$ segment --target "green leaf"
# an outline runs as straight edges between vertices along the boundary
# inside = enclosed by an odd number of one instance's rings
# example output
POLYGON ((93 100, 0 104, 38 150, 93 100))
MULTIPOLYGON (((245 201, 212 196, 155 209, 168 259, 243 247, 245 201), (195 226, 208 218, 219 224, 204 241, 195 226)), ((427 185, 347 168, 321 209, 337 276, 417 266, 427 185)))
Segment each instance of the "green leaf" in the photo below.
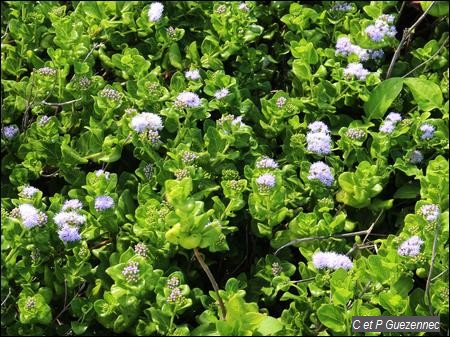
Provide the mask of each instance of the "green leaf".
POLYGON ((182 60, 180 51, 177 43, 172 43, 169 49, 169 58, 171 65, 178 69, 182 69, 183 68, 182 64, 182 60))
POLYGON ((442 93, 440 88, 438 85, 431 81, 420 78, 407 78, 403 81, 409 88, 419 108, 424 111, 429 111, 435 108, 442 108, 443 98, 442 93))
POLYGON ((311 69, 309 65, 304 61, 299 59, 295 59, 293 63, 293 72, 296 77, 301 80, 311 81, 311 69))
POLYGON ((391 78, 380 83, 372 92, 368 100, 364 105, 364 109, 365 113, 369 120, 374 119, 381 119, 394 101, 401 91, 403 86, 403 78, 391 78))
POLYGON ((280 332, 283 328, 283 324, 277 319, 273 317, 269 316, 267 316, 259 325, 257 331, 261 333, 262 335, 266 336, 275 335, 279 330, 280 332))
MULTIPOLYGON (((448 16, 449 12, 449 3, 446 1, 436 1, 431 10, 427 13, 433 16, 439 17, 440 16, 448 16)), ((420 3, 421 7, 424 11, 428 9, 433 2, 434 1, 420 1, 420 3)))
POLYGON ((329 328, 335 332, 343 332, 346 330, 345 319, 345 313, 343 308, 339 307, 329 304, 323 304, 317 311, 317 315, 319 319, 325 326, 329 328))
POLYGON ((395 193, 393 197, 395 199, 415 199, 420 193, 420 184, 416 182, 412 182, 411 184, 404 185, 399 188, 395 193))

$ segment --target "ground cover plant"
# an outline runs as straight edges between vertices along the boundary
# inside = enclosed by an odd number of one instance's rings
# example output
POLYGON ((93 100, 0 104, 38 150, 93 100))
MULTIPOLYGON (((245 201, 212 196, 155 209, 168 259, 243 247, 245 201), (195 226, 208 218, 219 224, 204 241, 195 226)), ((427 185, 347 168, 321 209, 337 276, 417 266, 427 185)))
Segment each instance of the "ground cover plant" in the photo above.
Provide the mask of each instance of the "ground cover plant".
POLYGON ((448 179, 448 2, 422 1, 293 2, 289 1, 240 2, 46 1, 2 1, 1 218, 1 334, 12 335, 350 335, 352 315, 440 316, 442 334, 448 334, 448 179))

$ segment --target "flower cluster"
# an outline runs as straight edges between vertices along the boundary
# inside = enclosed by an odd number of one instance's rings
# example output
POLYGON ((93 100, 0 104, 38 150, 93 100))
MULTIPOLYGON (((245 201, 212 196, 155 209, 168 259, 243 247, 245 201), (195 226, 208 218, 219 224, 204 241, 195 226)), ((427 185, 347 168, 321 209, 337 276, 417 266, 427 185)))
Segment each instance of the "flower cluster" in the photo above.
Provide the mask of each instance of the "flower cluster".
POLYGON ((321 251, 315 253, 312 257, 312 261, 316 269, 323 269, 327 268, 331 269, 336 270, 340 268, 347 270, 352 269, 353 265, 352 261, 345 255, 332 252, 319 252, 321 251))
POLYGON ((175 171, 174 174, 177 180, 182 180, 184 178, 189 176, 189 171, 186 169, 179 169, 175 171))
POLYGON ((185 74, 185 78, 189 80, 197 80, 201 78, 199 70, 195 69, 184 72, 186 73, 185 74))
POLYGON ((410 158, 410 163, 414 164, 418 164, 422 162, 423 158, 424 158, 422 153, 419 150, 415 150, 411 153, 410 158))
POLYGON ((358 140, 363 138, 366 134, 366 133, 364 130, 355 128, 348 128, 346 132, 347 137, 353 140, 358 140))
POLYGON ((100 96, 101 96, 114 101, 120 101, 122 96, 117 90, 110 88, 105 88, 100 92, 100 96))
POLYGON ((160 20, 161 19, 164 8, 164 6, 162 3, 158 2, 155 2, 151 4, 148 11, 148 17, 150 22, 156 22, 160 20))
POLYGON ((379 129, 380 132, 389 134, 393 132, 395 128, 397 123, 402 120, 402 118, 400 114, 396 112, 390 112, 386 117, 379 129))
POLYGON ((182 155, 182 159, 183 163, 188 164, 188 165, 193 163, 198 157, 199 156, 195 153, 191 151, 184 151, 182 155))
POLYGON ((32 199, 35 194, 39 192, 40 192, 40 190, 32 186, 24 186, 20 194, 21 197, 29 199, 32 199))
POLYGON ((327 125, 325 123, 318 121, 311 123, 308 127, 309 131, 306 138, 307 142, 307 150, 313 153, 320 155, 326 155, 331 153, 331 139, 327 125))
POLYGON ((263 169, 274 169, 278 168, 278 163, 274 160, 273 159, 266 156, 262 156, 256 163, 256 168, 263 169))
POLYGON ((428 204, 422 206, 419 211, 419 214, 423 215, 424 217, 427 221, 432 222, 436 221, 440 215, 440 209, 438 205, 434 204, 428 204))
POLYGON ((238 5, 238 9, 243 11, 248 12, 249 10, 249 8, 245 2, 243 2, 238 5))
POLYGON ((82 209, 83 206, 81 202, 77 199, 69 199, 71 200, 67 200, 63 203, 62 210, 63 211, 67 211, 78 210, 82 209))
POLYGON ((137 243, 134 247, 134 249, 135 253, 143 257, 147 257, 148 255, 148 249, 146 245, 142 243, 137 243))
POLYGON ((336 50, 335 54, 337 55, 348 56, 352 54, 357 56, 362 63, 370 59, 378 59, 383 57, 384 53, 382 49, 375 50, 362 48, 352 43, 349 37, 345 36, 342 36, 337 39, 336 46, 335 45, 336 50))
POLYGON ((114 205, 114 201, 112 197, 104 195, 100 196, 97 196, 95 199, 94 205, 95 209, 99 212, 107 210, 113 207, 114 205))
POLYGON ((394 19, 394 15, 382 15, 375 20, 374 24, 368 26, 365 30, 366 33, 371 40, 375 42, 381 42, 385 37, 394 38, 397 33, 396 27, 392 25, 394 19))
POLYGON ((64 202, 61 212, 57 213, 54 217, 53 220, 58 227, 58 234, 60 239, 65 242, 71 242, 78 241, 82 238, 79 232, 79 227, 86 222, 86 217, 83 215, 78 213, 77 210, 81 210, 82 206, 81 202, 77 199, 72 199, 64 202))
POLYGON ((216 10, 216 13, 219 14, 223 14, 226 10, 226 6, 222 4, 223 5, 219 5, 216 10))
POLYGON ((41 117, 40 118, 38 122, 38 125, 41 126, 41 127, 45 125, 50 121, 50 117, 46 115, 45 115, 41 117))
POLYGON ((402 243, 398 249, 398 254, 404 256, 413 256, 411 257, 417 256, 420 252, 421 247, 424 242, 425 241, 421 240, 418 236, 412 236, 412 237, 402 243))
POLYGON ((169 303, 175 303, 183 300, 183 296, 181 292, 180 288, 176 287, 174 288, 173 288, 170 295, 168 296, 167 301, 169 303))
POLYGON ((139 267, 139 263, 134 261, 129 261, 122 271, 122 275, 125 277, 126 281, 130 283, 134 283, 138 281, 139 277, 139 271, 140 273, 139 267))
POLYGON ((175 276, 172 277, 167 281, 167 285, 169 289, 173 289, 179 286, 180 284, 180 279, 175 276))
POLYGON ((349 63, 345 69, 344 70, 344 76, 347 77, 355 77, 359 80, 365 80, 366 78, 370 73, 367 69, 365 69, 361 63, 352 62, 354 63, 349 63))
POLYGON ((23 224, 26 228, 30 229, 34 227, 44 225, 47 221, 47 216, 44 212, 40 211, 30 204, 22 204, 17 207, 18 212, 23 224))
POLYGON ((424 140, 425 140, 433 138, 436 128, 432 125, 427 123, 423 123, 420 127, 420 131, 422 132, 421 139, 424 140))
POLYGON ((83 75, 78 80, 78 87, 79 85, 80 89, 85 90, 90 86, 92 82, 91 81, 88 77, 83 75))
POLYGON ((256 180, 257 185, 260 192, 267 192, 271 189, 276 185, 276 179, 274 175, 269 173, 265 173, 265 174, 260 175, 256 180))
POLYGON ((36 306, 36 300, 32 297, 28 297, 25 303, 25 306, 26 310, 31 310, 35 308, 36 306))
POLYGON ((219 90, 217 90, 214 94, 215 98, 218 99, 222 99, 226 97, 229 93, 229 90, 227 88, 223 88, 219 90))
POLYGON ((52 77, 56 75, 57 73, 56 69, 48 67, 43 67, 37 70, 38 74, 43 76, 52 77))
POLYGON ((275 263, 272 263, 271 267, 271 271, 273 276, 278 276, 283 270, 281 266, 278 262, 273 262, 275 263))
POLYGON ((319 161, 314 163, 310 166, 308 179, 311 180, 318 180, 324 185, 329 187, 333 184, 334 180, 330 167, 322 161, 319 161))
POLYGON ((111 173, 102 169, 101 169, 94 171, 94 172, 97 177, 104 176, 108 181, 110 174, 111 173))
POLYGON ((148 164, 144 166, 143 170, 144 174, 147 179, 151 179, 153 171, 153 165, 150 163, 148 163, 148 164))
POLYGON ((160 136, 158 130, 161 130, 163 127, 163 123, 161 117, 153 113, 147 112, 142 112, 132 118, 131 122, 131 126, 136 132, 140 133, 146 137, 151 143, 155 144, 159 144, 160 136))
POLYGON ((176 99, 175 104, 178 107, 183 108, 187 107, 190 108, 194 108, 199 107, 201 103, 200 99, 198 95, 192 92, 190 92, 184 91, 179 94, 176 99))
POLYGON ((166 31, 170 38, 175 38, 176 36, 176 32, 175 28, 174 28, 171 26, 169 26, 166 30, 166 31))
POLYGON ((218 126, 222 126, 227 122, 228 122, 233 126, 238 125, 236 126, 241 126, 245 125, 242 121, 242 116, 227 115, 223 115, 218 121, 217 119, 217 124, 218 126))
POLYGON ((278 108, 282 108, 285 104, 287 100, 285 97, 279 97, 276 102, 276 104, 278 108))
POLYGON ((330 10, 333 11, 348 11, 352 9, 352 5, 348 3, 344 2, 342 3, 337 3, 332 6, 330 10))
POLYGON ((19 129, 16 125, 12 124, 14 125, 9 125, 2 127, 2 134, 6 139, 10 140, 16 136, 19 131, 19 129))

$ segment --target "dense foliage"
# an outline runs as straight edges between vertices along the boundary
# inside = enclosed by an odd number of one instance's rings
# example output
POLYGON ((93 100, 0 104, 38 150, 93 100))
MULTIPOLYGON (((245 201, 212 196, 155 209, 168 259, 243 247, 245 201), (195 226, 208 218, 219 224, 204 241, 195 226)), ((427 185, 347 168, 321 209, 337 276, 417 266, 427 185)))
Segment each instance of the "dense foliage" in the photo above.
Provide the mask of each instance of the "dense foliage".
POLYGON ((286 1, 244 2, 38 1, 2 1, 1 224, 1 332, 7 335, 103 335, 350 335, 352 315, 441 316, 441 333, 448 334, 448 195, 448 3, 423 1, 297 2, 286 1))

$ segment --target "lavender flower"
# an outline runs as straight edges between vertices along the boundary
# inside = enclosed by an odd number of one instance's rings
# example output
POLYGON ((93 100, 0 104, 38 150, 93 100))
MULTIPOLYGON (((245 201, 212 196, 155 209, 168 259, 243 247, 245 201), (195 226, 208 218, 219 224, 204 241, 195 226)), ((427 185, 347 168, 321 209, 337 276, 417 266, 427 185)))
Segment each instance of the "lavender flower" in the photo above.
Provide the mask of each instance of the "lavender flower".
POLYGON ((30 204, 22 204, 18 206, 18 211, 23 224, 27 229, 31 229, 31 228, 45 224, 47 222, 47 218, 46 214, 40 211, 30 204))
POLYGON ((269 173, 267 173, 260 175, 256 180, 256 182, 258 186, 259 191, 263 192, 267 192, 268 191, 274 187, 276 183, 276 179, 275 176, 269 173))
POLYGON ((277 162, 270 158, 266 156, 264 156, 256 162, 256 167, 260 169, 274 169, 278 168, 278 166, 277 162))
POLYGON ((142 243, 137 243, 134 247, 134 249, 135 253, 143 257, 147 257, 148 251, 148 249, 146 245, 142 243))
POLYGON ((357 140, 361 139, 365 136, 366 132, 364 130, 355 128, 349 128, 346 133, 347 137, 353 140, 357 140))
POLYGON ((178 287, 176 287, 172 289, 171 294, 168 296, 167 301, 169 303, 174 303, 181 300, 183 297, 181 291, 178 287))
POLYGON ((120 101, 122 96, 121 95, 117 90, 110 88, 105 88, 100 92, 100 96, 101 96, 114 101, 120 101))
POLYGON ((379 130, 380 132, 390 134, 394 131, 395 127, 395 123, 391 121, 386 121, 380 126, 379 130))
POLYGON ((65 201, 61 209, 62 211, 66 211, 77 210, 82 209, 83 206, 80 200, 76 199, 71 199, 65 201))
POLYGON ((179 286, 180 284, 180 279, 179 281, 178 277, 174 276, 172 277, 167 281, 167 285, 169 289, 173 289, 179 286))
POLYGON ((412 236, 412 237, 402 243, 398 249, 398 254, 402 256, 413 256, 411 257, 417 256, 420 252, 421 247, 424 242, 425 241, 421 240, 418 236, 412 236))
POLYGON ((416 150, 414 150, 411 154, 410 158, 410 162, 413 164, 418 164, 422 162, 423 158, 424 158, 422 153, 420 151, 416 150))
POLYGON ((59 228, 58 233, 59 238, 63 241, 67 243, 68 242, 73 242, 81 240, 81 236, 79 232, 78 227, 68 226, 70 225, 63 225, 63 226, 59 228))
POLYGON ((381 59, 384 55, 384 51, 381 49, 377 50, 371 50, 369 51, 370 57, 370 58, 375 59, 381 59))
POLYGON ((359 80, 365 80, 365 78, 371 73, 366 69, 365 69, 361 63, 351 63, 347 65, 347 66, 344 70, 344 76, 346 77, 350 77, 354 76, 359 80))
POLYGON ((182 155, 182 159, 183 163, 188 164, 188 165, 193 163, 198 157, 199 156, 195 153, 190 151, 184 151, 182 155))
POLYGON ((236 117, 231 121, 231 125, 235 126, 236 125, 240 127, 241 126, 245 125, 242 121, 242 116, 238 116, 236 117))
POLYGON ((56 69, 48 67, 43 67, 37 70, 37 71, 39 75, 50 77, 55 76, 57 72, 56 69))
POLYGON ((159 144, 160 140, 160 136, 158 132, 158 131, 153 130, 149 130, 147 133, 147 139, 155 146, 159 144))
POLYGON ((422 133, 421 138, 422 140, 431 139, 434 135, 435 130, 436 130, 434 126, 430 124, 426 123, 425 123, 420 126, 420 130, 422 133))
POLYGON ((331 269, 336 270, 340 268, 347 270, 352 269, 353 265, 352 261, 345 255, 332 252, 319 252, 321 251, 315 253, 312 257, 312 261, 316 269, 323 269, 327 268, 331 269))
POLYGON ((191 80, 197 80, 201 78, 199 70, 195 69, 194 70, 186 71, 185 74, 186 79, 191 80))
POLYGON ((313 153, 320 155, 326 155, 331 153, 331 138, 328 134, 320 132, 309 132, 306 137, 307 141, 307 150, 313 153))
POLYGON ((155 2, 151 4, 148 11, 148 17, 150 22, 156 22, 160 20, 161 19, 164 8, 163 4, 162 4, 159 2, 155 2))
POLYGON ((278 108, 282 108, 286 102, 288 100, 284 97, 279 97, 277 100, 276 104, 278 108))
POLYGON ((367 61, 371 56, 371 51, 367 49, 365 49, 353 44, 348 37, 344 36, 343 36, 339 38, 338 38, 335 46, 336 50, 335 54, 337 55, 348 56, 351 54, 355 54, 359 57, 360 61, 367 61))
POLYGON ((108 181, 110 174, 111 173, 102 169, 101 169, 94 171, 94 172, 97 177, 104 176, 108 181))
POLYGON ((40 190, 32 186, 24 186, 20 194, 21 196, 25 198, 32 199, 35 194, 39 192, 40 192, 40 190))
POLYGON ((143 112, 133 117, 131 121, 131 127, 136 131, 140 133, 145 131, 147 130, 151 130, 155 131, 160 130, 163 128, 163 123, 161 117, 153 113, 147 112, 143 112))
POLYGON ((216 99, 221 99, 225 97, 229 94, 229 90, 226 88, 222 88, 224 89, 217 90, 214 95, 216 99))
POLYGON ((386 116, 385 120, 392 121, 390 122, 396 123, 402 120, 402 118, 400 114, 396 112, 391 112, 386 116))
POLYGON ((311 132, 316 133, 322 133, 329 134, 330 130, 329 132, 328 126, 324 123, 320 121, 316 121, 308 125, 308 128, 311 132))
POLYGON ((129 261, 122 271, 122 273, 127 281, 127 282, 132 283, 134 283, 138 281, 139 277, 139 271, 140 273, 139 266, 139 262, 129 261))
POLYGON ((375 20, 374 24, 368 26, 365 30, 366 33, 372 41, 378 42, 382 41, 386 37, 395 37, 397 32, 395 26, 390 25, 393 21, 394 17, 391 15, 382 15, 376 20, 375 20))
POLYGON ((45 115, 41 117, 38 122, 38 125, 41 127, 45 125, 50 121, 50 117, 46 115, 45 115))
POLYGON ((426 220, 430 222, 433 222, 437 220, 440 215, 440 209, 438 205, 432 204, 428 204, 422 206, 419 211, 419 214, 423 215, 426 220))
POLYGON ((244 2, 243 2, 239 4, 238 9, 243 11, 248 12, 249 10, 249 9, 246 3, 244 2))
MULTIPOLYGON (((53 221, 59 226, 57 227, 62 227, 68 225, 75 226, 79 226, 83 225, 86 221, 86 217, 83 215, 79 214, 75 211, 61 211, 54 216, 53 221)), ((76 202, 71 202, 72 206, 78 206, 76 202)))
POLYGON ((3 127, 2 130, 2 134, 6 139, 10 140, 16 136, 19 131, 19 129, 17 126, 13 124, 14 125, 8 125, 3 127))
POLYGON ((177 180, 182 180, 184 178, 189 176, 189 171, 186 169, 179 169, 175 171, 174 174, 177 180))
POLYGON ((185 91, 185 92, 180 93, 177 97, 175 104, 180 107, 185 107, 194 108, 199 107, 201 103, 198 95, 194 93, 185 91))
POLYGON ((97 196, 95 199, 95 209, 100 212, 100 211, 104 211, 113 207, 114 205, 114 199, 109 196, 103 195, 101 196, 97 196))
POLYGON ((344 2, 345 3, 336 3, 332 8, 331 6, 331 11, 348 11, 352 9, 352 5, 348 3, 344 2))
POLYGON ((323 184, 328 187, 332 185, 334 181, 334 178, 331 172, 331 171, 330 167, 323 162, 322 161, 318 161, 318 162, 313 163, 310 167, 308 179, 311 180, 318 180, 323 184))

